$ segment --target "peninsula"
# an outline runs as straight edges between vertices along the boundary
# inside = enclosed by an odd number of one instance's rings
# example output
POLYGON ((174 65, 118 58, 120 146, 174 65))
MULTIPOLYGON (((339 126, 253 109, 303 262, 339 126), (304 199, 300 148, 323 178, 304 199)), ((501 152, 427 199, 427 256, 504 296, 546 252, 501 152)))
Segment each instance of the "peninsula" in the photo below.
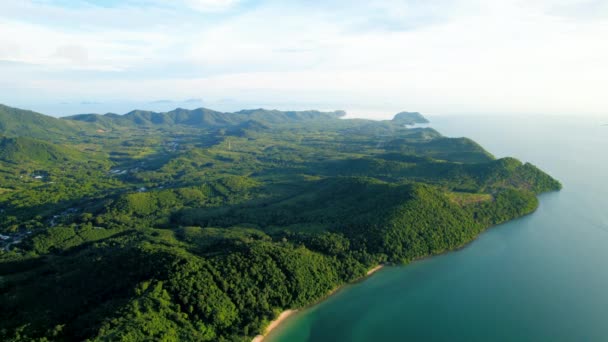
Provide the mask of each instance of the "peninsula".
POLYGON ((513 158, 498 159, 469 138, 447 138, 432 128, 407 126, 428 121, 419 113, 401 112, 392 120, 378 121, 344 118, 344 111, 287 111, 256 109, 227 113, 204 108, 163 112, 135 110, 125 114, 85 114, 60 118, 0 105, 0 306, 0 339, 4 341, 69 341, 146 340, 249 341, 272 328, 288 315, 278 313, 303 308, 327 296, 332 290, 369 274, 384 263, 401 264, 461 247, 489 227, 533 212, 538 205, 537 194, 561 189, 560 183, 533 165, 513 158))

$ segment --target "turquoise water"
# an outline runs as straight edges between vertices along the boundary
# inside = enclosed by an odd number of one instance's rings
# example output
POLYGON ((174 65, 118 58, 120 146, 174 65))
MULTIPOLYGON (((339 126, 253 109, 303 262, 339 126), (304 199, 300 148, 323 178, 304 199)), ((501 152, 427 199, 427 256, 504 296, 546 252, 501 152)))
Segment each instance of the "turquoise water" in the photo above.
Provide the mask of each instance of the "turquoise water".
POLYGON ((532 121, 528 118, 432 117, 433 126, 446 136, 470 136, 498 157, 510 155, 537 165, 560 180, 565 188, 560 192, 542 195, 539 209, 533 214, 490 229, 464 249, 424 260, 402 267, 387 267, 364 281, 346 287, 327 300, 292 317, 272 333, 266 341, 556 341, 608 341, 608 128, 599 121, 591 119, 570 120, 542 117, 532 121))

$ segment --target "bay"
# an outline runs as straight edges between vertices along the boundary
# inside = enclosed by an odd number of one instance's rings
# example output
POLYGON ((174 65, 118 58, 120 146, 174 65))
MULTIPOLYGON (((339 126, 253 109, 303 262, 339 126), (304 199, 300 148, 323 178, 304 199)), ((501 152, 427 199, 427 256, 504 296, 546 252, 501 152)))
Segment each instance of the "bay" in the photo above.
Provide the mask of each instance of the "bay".
POLYGON ((293 316, 271 333, 265 341, 568 341, 608 341, 608 185, 608 128, 599 119, 579 117, 565 118, 546 116, 513 116, 475 117, 455 116, 431 117, 431 126, 447 136, 464 136, 472 138, 497 157, 510 156, 531 162, 561 181, 564 186, 562 191, 542 195, 538 210, 530 215, 490 229, 463 249, 398 267, 386 267, 364 281, 345 287, 326 300, 293 316))

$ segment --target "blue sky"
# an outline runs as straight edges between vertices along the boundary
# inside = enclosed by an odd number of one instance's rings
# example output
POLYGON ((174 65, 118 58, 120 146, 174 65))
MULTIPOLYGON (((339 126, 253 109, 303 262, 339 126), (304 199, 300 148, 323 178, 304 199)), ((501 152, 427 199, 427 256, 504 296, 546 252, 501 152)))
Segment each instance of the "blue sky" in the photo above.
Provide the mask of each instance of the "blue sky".
POLYGON ((150 0, 21 0, 0 2, 0 103, 28 108, 55 115, 64 115, 85 112, 124 112, 134 108, 167 110, 177 106, 192 107, 204 106, 224 110, 258 107, 286 109, 345 109, 357 116, 385 116, 401 110, 414 110, 434 114, 476 113, 607 114, 608 105, 605 87, 608 73, 608 1, 590 0, 454 0, 356 1, 150 0))

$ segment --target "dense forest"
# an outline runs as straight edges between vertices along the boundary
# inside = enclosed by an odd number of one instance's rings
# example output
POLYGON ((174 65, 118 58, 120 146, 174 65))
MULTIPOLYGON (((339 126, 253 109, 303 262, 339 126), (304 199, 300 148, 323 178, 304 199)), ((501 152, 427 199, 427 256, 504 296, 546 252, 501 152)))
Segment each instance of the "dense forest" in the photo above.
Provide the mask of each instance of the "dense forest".
POLYGON ((401 112, 392 120, 343 119, 344 112, 253 110, 225 113, 202 108, 194 110, 177 109, 166 113, 135 111, 125 114, 84 114, 60 119, 0 105, 0 340, 5 341, 249 341, 283 310, 308 306, 345 283, 356 280, 377 264, 401 264, 463 246, 486 228, 535 211, 538 194, 561 189, 560 183, 533 165, 513 158, 497 159, 469 138, 446 138, 433 129, 414 126, 428 121, 419 113, 401 112))

